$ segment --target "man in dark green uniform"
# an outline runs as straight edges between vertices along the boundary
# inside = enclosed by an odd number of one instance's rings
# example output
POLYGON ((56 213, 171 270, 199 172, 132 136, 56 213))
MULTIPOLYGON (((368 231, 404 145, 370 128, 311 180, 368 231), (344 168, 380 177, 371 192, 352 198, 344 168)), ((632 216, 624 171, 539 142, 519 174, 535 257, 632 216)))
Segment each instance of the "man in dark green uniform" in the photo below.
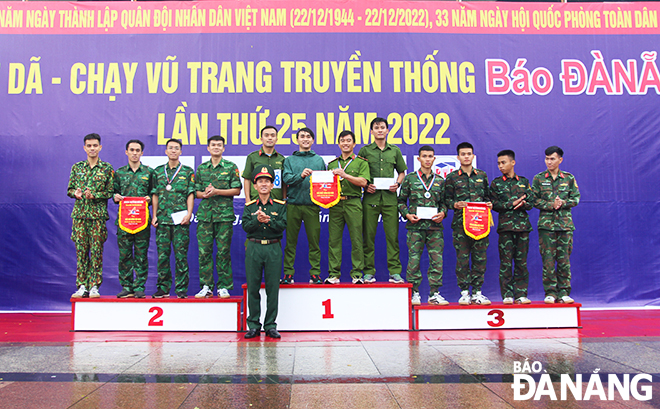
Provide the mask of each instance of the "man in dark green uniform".
POLYGON ((213 275, 213 244, 215 239, 217 248, 216 261, 216 266, 218 278, 217 285, 217 293, 220 298, 227 298, 231 295, 227 291, 233 289, 233 280, 230 251, 233 229, 233 223, 235 219, 233 203, 233 197, 240 194, 241 186, 238 167, 232 162, 222 158, 225 148, 225 139, 218 134, 208 139, 207 148, 211 155, 211 159, 197 167, 195 182, 196 197, 202 200, 197 213, 197 235, 199 250, 199 273, 201 290, 196 294, 194 298, 205 298, 212 297, 215 285, 213 275))
POLYGON ((275 175, 271 196, 282 201, 286 196, 286 187, 282 182, 282 170, 285 157, 276 151, 275 147, 278 137, 277 133, 278 131, 276 127, 269 125, 261 129, 261 134, 262 148, 249 154, 246 159, 245 168, 242 174, 244 181, 245 202, 248 202, 257 198, 257 192, 252 183, 251 176, 255 168, 260 168, 264 165, 269 165, 274 169, 275 175))
POLYGON ((365 190, 363 199, 364 271, 364 282, 369 283, 375 282, 375 241, 379 218, 381 214, 386 239, 387 261, 389 273, 389 281, 395 283, 403 283, 404 281, 401 277, 401 266, 398 239, 399 217, 397 205, 397 190, 404 178, 407 167, 399 148, 387 143, 388 124, 386 119, 378 117, 372 120, 370 127, 374 142, 361 148, 358 155, 368 160, 371 179, 365 190), (374 183, 374 178, 383 178, 392 179, 388 189, 378 189, 374 183), (395 180, 395 169, 399 173, 395 180))
MULTIPOLYGON (((117 222, 117 238, 119 253, 119 261, 118 266, 120 283, 123 290, 116 296, 120 298, 145 298, 145 289, 148 273, 148 253, 150 238, 150 226, 136 233, 129 233, 120 228, 117 222), (135 271, 135 279, 132 272, 135 271)), ((151 203, 151 193, 153 186, 153 169, 140 163, 144 150, 144 143, 135 139, 127 142, 126 147, 126 154, 128 158, 128 165, 119 168, 115 173, 114 186, 114 203, 119 203, 126 197, 141 197, 151 203)))
POLYGON ((107 210, 107 200, 112 197, 114 173, 111 164, 99 160, 99 153, 102 148, 100 135, 93 133, 84 136, 84 149, 87 155, 87 160, 78 162, 72 166, 67 190, 67 196, 76 199, 71 216, 73 220, 71 239, 75 243, 77 262, 76 292, 72 294, 72 298, 80 298, 87 297, 96 298, 100 297, 98 289, 102 282, 103 250, 104 243, 107 239, 107 231, 106 222, 109 218, 107 210))
POLYGON ((242 218, 242 226, 247 234, 245 266, 247 287, 248 316, 247 320, 248 330, 244 337, 249 339, 259 336, 261 328, 260 317, 261 313, 260 300, 261 302, 260 289, 263 274, 267 299, 264 326, 267 336, 273 338, 280 338, 276 323, 278 308, 279 280, 282 260, 281 240, 287 223, 287 208, 285 202, 270 197, 275 172, 271 166, 265 164, 253 171, 252 180, 259 196, 245 205, 242 218))
POLYGON ((575 228, 572 219, 571 209, 579 204, 580 194, 577 183, 573 175, 567 172, 558 170, 563 160, 563 150, 556 146, 551 146, 545 150, 545 161, 547 170, 536 175, 533 180, 532 189, 534 196, 534 206, 540 210, 538 222, 539 242, 543 265, 543 284, 545 292, 545 303, 552 304, 558 299, 565 304, 575 302, 570 296, 571 288, 571 280, 570 257, 573 246, 573 232, 575 228))
POLYGON ((152 298, 162 298, 169 295, 172 282, 172 276, 170 266, 170 256, 172 247, 174 248, 175 262, 175 291, 178 298, 187 298, 187 294, 189 279, 188 253, 190 220, 192 216, 195 190, 193 169, 181 163, 179 159, 182 152, 182 142, 176 139, 169 139, 166 145, 166 153, 168 157, 168 163, 157 167, 154 172, 154 184, 152 194, 152 199, 154 216, 151 223, 156 229, 156 240, 158 252, 158 271, 157 290, 152 298))
POLYGON ((435 160, 434 148, 428 146, 422 146, 418 153, 418 160, 421 164, 419 171, 405 175, 398 198, 399 213, 408 220, 406 224, 409 256, 406 277, 408 281, 413 284, 412 305, 421 305, 419 289, 422 279, 422 274, 420 268, 420 261, 425 245, 429 256, 429 268, 427 274, 430 287, 428 303, 436 305, 446 305, 450 303, 439 293, 443 277, 443 254, 444 242, 442 221, 448 212, 444 202, 444 181, 441 176, 434 173, 432 168, 435 160))
POLYGON ((370 179, 369 167, 366 160, 354 154, 354 148, 356 144, 354 133, 346 129, 339 134, 338 143, 342 154, 328 164, 328 170, 332 170, 334 174, 340 176, 341 195, 340 202, 329 209, 329 249, 328 253, 329 265, 329 276, 324 282, 328 284, 336 284, 340 283, 342 256, 342 239, 345 225, 347 225, 351 243, 352 268, 350 274, 353 284, 363 284, 362 273, 364 265, 362 229, 362 219, 363 215, 361 198, 363 189, 370 179))
POLYGON ((527 264, 527 258, 529 247, 529 233, 532 229, 527 211, 532 209, 532 195, 530 183, 527 178, 515 174, 515 153, 511 150, 504 150, 498 153, 497 163, 502 175, 491 182, 490 193, 494 210, 499 213, 497 232, 499 236, 498 245, 500 260, 500 270, 499 279, 502 298, 504 304, 529 304, 532 302, 527 298, 529 275, 527 264), (515 269, 512 268, 515 260, 515 269))
POLYGON ((310 192, 310 181, 312 172, 326 169, 324 160, 311 149, 314 139, 314 132, 308 128, 303 128, 298 131, 296 136, 299 146, 299 150, 294 152, 284 163, 283 172, 283 181, 287 187, 287 238, 284 253, 284 276, 282 284, 293 284, 294 268, 299 233, 301 226, 304 222, 309 247, 310 279, 310 284, 323 284, 320 274, 321 253, 320 248, 320 207, 312 202, 310 192))
POLYGON ((461 164, 460 168, 448 174, 445 183, 445 197, 447 208, 453 209, 452 231, 453 243, 457 254, 456 271, 457 279, 461 294, 459 305, 467 305, 471 303, 487 305, 491 304, 490 300, 481 292, 486 268, 486 252, 489 242, 488 236, 476 241, 465 233, 463 223, 463 208, 467 207, 467 202, 486 202, 489 208, 493 208, 489 196, 489 186, 487 174, 482 170, 474 168, 472 164, 475 157, 473 146, 467 142, 462 142, 457 147, 458 158, 461 164), (470 268, 470 256, 472 260, 472 268, 470 268), (470 286, 472 286, 472 296, 470 296, 470 286))

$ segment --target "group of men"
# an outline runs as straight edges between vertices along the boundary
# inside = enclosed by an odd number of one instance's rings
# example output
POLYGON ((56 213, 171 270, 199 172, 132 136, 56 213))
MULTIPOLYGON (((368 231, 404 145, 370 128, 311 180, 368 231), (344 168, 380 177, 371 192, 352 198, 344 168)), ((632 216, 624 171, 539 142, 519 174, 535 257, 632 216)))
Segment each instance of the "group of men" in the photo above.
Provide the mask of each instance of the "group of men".
MULTIPOLYGON (((527 303, 529 233, 532 229, 527 212, 536 206, 540 211, 538 226, 546 303, 570 302, 570 259, 573 229, 571 209, 579 203, 580 195, 574 176, 559 169, 564 152, 554 145, 545 151, 547 170, 536 175, 532 183, 515 173, 515 152, 506 149, 498 154, 498 166, 503 175, 489 183, 485 172, 473 167, 474 147, 465 141, 456 147, 461 166, 444 179, 434 171, 435 153, 431 145, 419 148, 420 170, 406 175, 407 166, 398 147, 387 142, 389 128, 386 118, 374 118, 370 126, 373 141, 355 154, 356 136, 346 129, 336 139, 342 155, 328 163, 327 170, 340 180, 341 197, 329 210, 329 255, 328 277, 323 281, 320 268, 320 207, 312 200, 311 181, 314 172, 326 170, 325 161, 311 149, 315 139, 313 130, 304 127, 295 134, 299 149, 286 158, 276 151, 277 129, 268 125, 261 130, 261 148, 247 156, 241 187, 238 166, 222 157, 226 140, 218 135, 208 138, 209 159, 194 170, 179 161, 183 145, 174 138, 166 143, 167 164, 152 169, 140 163, 145 144, 135 139, 126 144, 127 165, 114 172, 111 165, 98 159, 102 139, 95 133, 83 138, 87 159, 72 166, 67 195, 75 199, 72 234, 77 254, 77 290, 72 297, 99 297, 104 243, 106 239, 107 199, 120 203, 127 197, 142 198, 152 206, 158 253, 158 281, 154 299, 169 296, 171 288, 170 254, 173 246, 175 255, 175 294, 180 298, 187 298, 189 275, 188 266, 189 226, 195 198, 201 199, 197 215, 198 227, 200 289, 196 298, 212 297, 215 288, 219 297, 228 297, 233 285, 230 251, 234 219, 233 198, 244 188, 246 200, 241 224, 247 234, 245 262, 249 313, 247 339, 261 334, 259 285, 264 278, 268 306, 263 327, 268 337, 279 338, 276 326, 279 284, 294 284, 294 269, 299 231, 304 223, 308 244, 310 284, 340 284, 343 230, 347 226, 351 242, 351 283, 375 283, 375 242, 378 224, 382 220, 386 243, 389 283, 403 283, 398 240, 399 214, 406 218, 408 257, 406 277, 413 286, 412 304, 421 304, 419 289, 422 279, 419 262, 425 246, 429 255, 429 304, 449 304, 439 292, 443 276, 443 220, 453 209, 452 238, 457 256, 456 273, 461 293, 459 304, 491 304, 481 290, 485 274, 488 236, 475 238, 465 233, 463 211, 471 203, 482 203, 499 213, 500 288, 504 304, 527 303), (284 274, 280 282, 282 253, 281 242, 285 229, 288 234, 283 254, 284 274), (217 245, 216 265, 218 280, 213 279, 213 243, 217 245)), ((148 266, 147 255, 151 229, 128 233, 118 226, 120 298, 144 298, 148 266)))

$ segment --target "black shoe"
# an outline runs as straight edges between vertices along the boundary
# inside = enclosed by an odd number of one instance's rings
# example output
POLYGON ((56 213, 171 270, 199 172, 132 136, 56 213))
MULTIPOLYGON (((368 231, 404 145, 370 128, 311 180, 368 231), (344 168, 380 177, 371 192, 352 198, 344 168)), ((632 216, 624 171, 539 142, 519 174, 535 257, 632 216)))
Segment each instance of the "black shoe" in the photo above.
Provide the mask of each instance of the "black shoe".
POLYGON ((266 330, 266 332, 265 333, 267 337, 278 339, 282 337, 281 336, 279 332, 274 328, 273 328, 266 330))
POLYGON ((117 293, 117 298, 122 298, 120 299, 127 298, 133 298, 135 294, 133 293, 135 292, 124 289, 118 295, 117 293))
POLYGON ((309 283, 312 284, 323 284, 323 281, 319 275, 313 275, 309 277, 311 278, 310 279, 309 283))
POLYGON ((280 284, 284 284, 288 285, 289 284, 293 284, 294 282, 293 275, 285 275, 283 279, 281 280, 280 284))
POLYGON ((245 333, 244 337, 245 339, 249 339, 257 337, 260 335, 260 330, 258 329, 250 329, 245 333))
POLYGON ((135 291, 134 296, 136 298, 143 299, 145 298, 145 294, 144 291, 135 291))
POLYGON ((152 295, 152 298, 161 299, 159 298, 164 298, 165 296, 169 296, 169 293, 166 292, 161 289, 158 289, 156 293, 152 295))
POLYGON ((185 292, 178 292, 176 293, 177 297, 177 298, 182 299, 187 299, 188 297, 187 293, 185 292))

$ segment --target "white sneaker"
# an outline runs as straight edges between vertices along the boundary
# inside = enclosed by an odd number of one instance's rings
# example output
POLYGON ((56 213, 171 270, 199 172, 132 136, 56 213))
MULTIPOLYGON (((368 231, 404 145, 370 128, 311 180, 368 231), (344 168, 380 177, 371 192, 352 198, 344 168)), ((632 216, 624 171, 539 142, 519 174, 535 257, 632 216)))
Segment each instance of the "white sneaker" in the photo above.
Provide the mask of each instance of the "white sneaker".
POLYGON ((503 304, 507 305, 511 305, 515 302, 514 301, 513 297, 507 297, 503 299, 503 304))
POLYGON ((473 296, 473 301, 475 304, 482 305, 490 305, 491 301, 484 295, 483 295, 481 291, 477 291, 475 296, 473 296))
POLYGON ((370 274, 365 274, 364 277, 364 282, 367 283, 372 283, 376 282, 375 276, 370 274))
POLYGON ((573 299, 569 296, 566 295, 561 297, 561 302, 563 303, 570 304, 574 303, 574 299, 573 299))
POLYGON ((439 292, 436 292, 429 296, 428 301, 429 304, 438 305, 448 305, 449 303, 444 297, 439 294, 439 292))
POLYGON ((212 290, 210 290, 208 286, 204 285, 202 289, 195 295, 195 298, 209 298, 213 297, 213 294, 212 290))
POLYGON ((71 298, 83 298, 85 295, 87 291, 85 286, 83 285, 81 285, 78 290, 71 295, 71 298))
POLYGON ((327 284, 340 284, 340 278, 338 277, 329 277, 325 279, 324 283, 327 284))
POLYGON ((94 286, 90 289, 89 294, 89 298, 100 298, 100 295, 97 286, 94 286))
POLYGON ((355 277, 357 278, 352 278, 352 283, 355 284, 364 284, 364 282, 363 278, 359 277, 355 277))
POLYGON ((411 304, 414 305, 421 305, 421 300, 419 292, 414 292, 412 293, 411 304))
POLYGON ((471 301, 471 299, 470 294, 468 290, 464 290, 462 291, 461 292, 461 296, 459 300, 458 301, 459 305, 470 305, 471 301))
POLYGON ((555 302, 555 297, 551 295, 549 295, 545 297, 544 302, 547 304, 554 304, 555 302))
POLYGON ((520 297, 514 301, 518 304, 531 304, 531 300, 526 297, 520 297))
POLYGON ((219 288, 217 293, 219 298, 229 298, 230 296, 230 295, 227 289, 223 288, 220 289, 219 288))

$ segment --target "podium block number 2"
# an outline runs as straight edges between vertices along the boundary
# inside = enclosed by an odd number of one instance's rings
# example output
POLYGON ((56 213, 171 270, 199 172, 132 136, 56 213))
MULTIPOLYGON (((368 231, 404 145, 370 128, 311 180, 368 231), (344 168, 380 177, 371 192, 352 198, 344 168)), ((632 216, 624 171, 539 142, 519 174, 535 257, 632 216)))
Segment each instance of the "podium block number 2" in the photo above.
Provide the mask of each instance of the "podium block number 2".
POLYGON ((322 304, 325 308, 325 311, 322 317, 324 319, 330 319, 334 318, 334 314, 332 314, 331 309, 331 299, 328 299, 324 301, 323 300, 322 304))
POLYGON ((163 320, 159 319, 163 314, 163 309, 160 307, 156 306, 149 308, 149 313, 155 313, 148 323, 148 326, 163 326, 163 320))

